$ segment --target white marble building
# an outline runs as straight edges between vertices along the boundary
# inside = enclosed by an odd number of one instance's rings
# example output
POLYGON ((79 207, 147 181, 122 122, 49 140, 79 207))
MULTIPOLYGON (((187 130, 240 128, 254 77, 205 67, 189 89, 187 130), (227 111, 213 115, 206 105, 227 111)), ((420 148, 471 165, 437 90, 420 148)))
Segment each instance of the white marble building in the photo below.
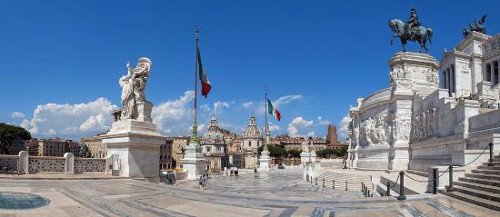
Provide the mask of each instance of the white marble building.
POLYGON ((463 165, 476 158, 491 141, 500 146, 500 111, 498 110, 500 91, 499 85, 500 35, 492 36, 474 32, 465 38, 451 51, 445 52, 439 64, 431 55, 409 52, 397 53, 389 59, 390 74, 390 86, 374 93, 365 98, 358 98, 356 107, 351 107, 349 113, 350 122, 349 131, 349 166, 352 168, 374 170, 409 170, 426 171, 432 166, 463 165))

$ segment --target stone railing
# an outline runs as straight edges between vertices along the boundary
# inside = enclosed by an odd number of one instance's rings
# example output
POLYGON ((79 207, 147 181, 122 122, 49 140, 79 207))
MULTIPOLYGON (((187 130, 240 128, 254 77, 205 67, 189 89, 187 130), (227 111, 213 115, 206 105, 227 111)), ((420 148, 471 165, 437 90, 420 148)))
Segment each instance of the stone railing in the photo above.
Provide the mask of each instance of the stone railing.
POLYGON ((75 173, 99 172, 100 172, 104 173, 106 168, 106 159, 102 158, 103 159, 95 158, 75 158, 74 163, 74 169, 75 173))
POLYGON ((42 172, 54 172, 56 173, 61 172, 59 173, 65 172, 65 158, 63 157, 59 157, 39 156, 30 156, 29 159, 28 167, 28 171, 30 174, 42 172))
POLYGON ((19 174, 48 173, 62 173, 67 174, 84 173, 95 172, 104 174, 106 169, 106 159, 102 158, 75 158, 72 153, 65 153, 63 157, 43 156, 29 156, 27 151, 22 151, 17 155, 0 155, 0 170, 4 170, 5 168, 9 171, 13 171, 19 174))
POLYGON ((19 156, 15 155, 0 155, 0 171, 1 173, 4 169, 7 170, 12 170, 17 171, 18 169, 18 164, 19 156))

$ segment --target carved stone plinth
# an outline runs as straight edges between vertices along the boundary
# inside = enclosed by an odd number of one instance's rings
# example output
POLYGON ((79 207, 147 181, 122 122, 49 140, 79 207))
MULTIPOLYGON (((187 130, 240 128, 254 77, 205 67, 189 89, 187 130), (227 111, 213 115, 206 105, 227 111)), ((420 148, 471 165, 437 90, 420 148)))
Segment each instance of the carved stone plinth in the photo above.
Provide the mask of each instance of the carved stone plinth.
POLYGON ((197 142, 190 142, 190 143, 186 148, 184 158, 182 159, 182 163, 184 171, 187 173, 187 179, 192 180, 198 179, 200 176, 206 174, 206 160, 202 153, 201 147, 199 143, 197 142))
POLYGON ((271 160, 269 151, 266 149, 264 149, 261 153, 261 157, 259 159, 259 169, 262 171, 268 171, 270 168, 270 162, 271 160))
POLYGON ((134 178, 144 178, 150 181, 159 181, 159 168, 160 146, 165 143, 165 137, 160 134, 155 128, 154 124, 147 122, 129 119, 127 120, 121 120, 113 123, 110 132, 101 136, 103 144, 106 144, 108 151, 108 156, 115 156, 115 163, 120 165, 113 165, 114 169, 119 168, 119 176, 134 178))

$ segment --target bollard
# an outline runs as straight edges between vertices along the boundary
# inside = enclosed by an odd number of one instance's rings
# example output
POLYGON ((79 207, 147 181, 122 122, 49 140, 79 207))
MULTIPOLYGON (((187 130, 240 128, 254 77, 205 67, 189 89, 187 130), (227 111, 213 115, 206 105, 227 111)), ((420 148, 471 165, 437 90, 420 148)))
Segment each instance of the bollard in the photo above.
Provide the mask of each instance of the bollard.
POLYGON ((323 189, 325 186, 325 178, 323 178, 323 189))
POLYGON ((387 185, 386 196, 391 196, 390 193, 390 183, 391 182, 387 181, 387 185))
POLYGON ((335 189, 335 180, 332 180, 332 189, 335 189))
POLYGON ((438 174, 438 168, 433 168, 433 192, 432 190, 433 194, 436 194, 437 192, 437 188, 438 182, 437 178, 438 174))
POLYGON ((318 185, 318 178, 316 176, 315 181, 315 185, 318 185))
POLYGON ((348 181, 346 179, 345 191, 348 191, 348 181))
POLYGON ((363 184, 365 183, 361 182, 361 190, 363 193, 365 185, 363 184))
POLYGON ((453 167, 451 164, 449 167, 449 187, 447 191, 450 192, 454 190, 453 185, 453 167))
POLYGON ((400 177, 400 190, 399 195, 397 199, 400 200, 405 200, 406 198, 404 194, 404 172, 402 171, 399 173, 400 177))
POLYGON ((492 166, 494 165, 493 162, 494 157, 493 156, 493 143, 491 142, 490 141, 489 146, 490 157, 489 161, 488 166, 492 166))

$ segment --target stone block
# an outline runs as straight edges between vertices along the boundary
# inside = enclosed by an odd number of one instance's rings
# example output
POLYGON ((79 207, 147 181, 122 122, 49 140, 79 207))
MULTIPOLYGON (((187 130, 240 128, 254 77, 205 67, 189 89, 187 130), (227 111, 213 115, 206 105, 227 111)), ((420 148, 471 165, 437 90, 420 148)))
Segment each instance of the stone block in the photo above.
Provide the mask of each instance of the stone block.
POLYGON ((65 161, 64 166, 64 173, 67 174, 74 174, 74 155, 71 153, 65 153, 63 157, 64 157, 65 161))
POLYGON ((29 174, 29 155, 28 151, 23 151, 19 152, 19 160, 18 173, 21 174, 29 174))

